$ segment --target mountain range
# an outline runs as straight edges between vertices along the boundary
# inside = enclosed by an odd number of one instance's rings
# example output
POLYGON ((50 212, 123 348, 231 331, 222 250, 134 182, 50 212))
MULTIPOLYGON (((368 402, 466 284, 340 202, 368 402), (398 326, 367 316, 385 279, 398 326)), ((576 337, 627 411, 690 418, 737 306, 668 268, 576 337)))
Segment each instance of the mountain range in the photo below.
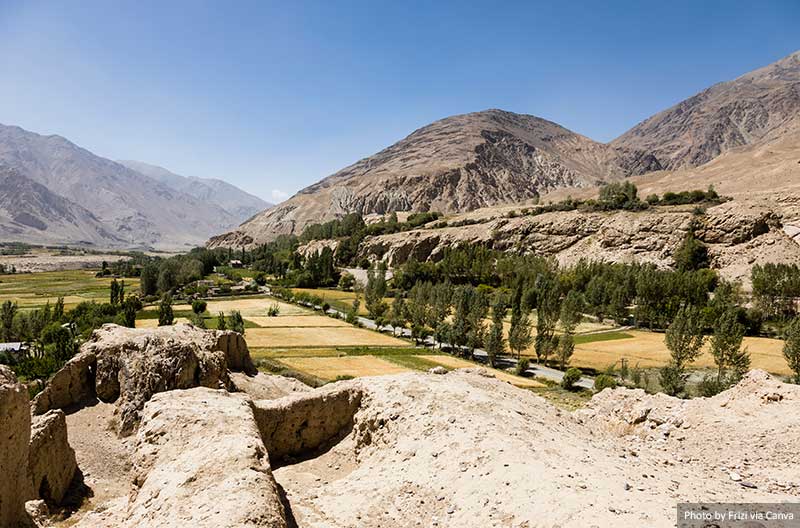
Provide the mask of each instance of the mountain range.
POLYGON ((193 182, 160 168, 158 177, 142 173, 156 171, 157 167, 141 165, 139 170, 98 156, 58 135, 40 135, 15 126, 0 125, 0 231, 4 240, 49 244, 87 244, 106 247, 127 247, 177 249, 198 245, 212 235, 236 226, 258 210, 267 208, 270 204, 216 179, 193 182))
POLYGON ((607 144, 598 142, 538 117, 495 109, 448 117, 416 130, 402 140, 319 181, 275 207, 221 180, 181 176, 161 167, 137 161, 114 161, 100 157, 58 135, 43 136, 15 126, 0 125, 0 234, 2 240, 50 244, 86 244, 101 247, 175 249, 187 248, 206 242, 211 247, 239 247, 271 241, 281 234, 299 234, 306 226, 355 212, 365 215, 407 211, 432 211, 455 214, 569 194, 586 195, 603 183, 631 179, 647 193, 714 186, 729 195, 744 198, 767 196, 800 220, 800 165, 796 159, 800 144, 800 51, 778 61, 727 82, 719 83, 647 119, 607 144))
MULTIPOLYGON (((209 240, 209 247, 261 244, 283 234, 299 234, 307 225, 340 217, 347 213, 382 214, 391 211, 438 211, 444 213, 458 213, 506 204, 520 204, 560 189, 578 190, 629 177, 645 185, 651 176, 669 191, 671 173, 676 172, 697 189, 718 181, 729 160, 740 181, 747 178, 748 163, 763 163, 772 156, 769 146, 781 144, 783 152, 790 152, 800 136, 800 51, 779 61, 730 81, 720 83, 643 121, 608 144, 599 143, 544 119, 494 109, 442 119, 418 130, 393 145, 302 190, 284 202, 251 218, 237 229, 209 240), (702 170, 721 157, 712 173, 702 170), (748 148, 760 155, 747 155, 748 148), (686 178, 687 171, 696 176, 686 178)), ((753 179, 751 173, 745 192, 771 189, 766 179, 753 179)), ((793 179, 791 171, 780 172, 783 183, 793 179)))

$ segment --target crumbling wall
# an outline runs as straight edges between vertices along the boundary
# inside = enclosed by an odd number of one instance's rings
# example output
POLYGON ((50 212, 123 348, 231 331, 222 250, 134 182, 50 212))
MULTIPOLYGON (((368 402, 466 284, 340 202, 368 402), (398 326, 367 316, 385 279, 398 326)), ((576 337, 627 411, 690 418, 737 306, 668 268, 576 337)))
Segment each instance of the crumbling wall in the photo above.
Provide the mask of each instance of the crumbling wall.
POLYGON ((12 528, 28 525, 24 504, 26 500, 32 498, 32 491, 28 471, 28 455, 31 419, 28 395, 24 386, 18 383, 12 371, 4 366, 0 365, 0 526, 12 528))
POLYGON ((31 431, 28 466, 34 492, 49 505, 57 505, 62 502, 72 482, 78 468, 74 451, 68 443, 67 425, 64 413, 60 410, 51 410, 44 414, 33 418, 31 431))
POLYGON ((337 439, 352 427, 354 416, 360 406, 362 398, 362 391, 356 383, 338 383, 309 392, 297 394, 274 400, 258 400, 253 402, 253 409, 261 436, 273 463, 286 457, 311 453, 337 439))

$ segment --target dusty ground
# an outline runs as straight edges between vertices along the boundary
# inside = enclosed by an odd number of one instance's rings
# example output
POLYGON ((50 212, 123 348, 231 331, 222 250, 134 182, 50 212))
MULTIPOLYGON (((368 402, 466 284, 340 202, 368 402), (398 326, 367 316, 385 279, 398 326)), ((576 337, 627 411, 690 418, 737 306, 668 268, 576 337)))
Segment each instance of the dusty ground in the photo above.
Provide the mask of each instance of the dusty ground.
POLYGON ((98 402, 66 415, 69 443, 75 451, 79 469, 83 472, 85 484, 92 490, 91 495, 82 506, 79 512, 63 523, 63 526, 70 526, 81 519, 84 513, 119 497, 125 496, 129 492, 132 475, 132 465, 130 461, 132 438, 119 438, 113 428, 115 405, 98 402))
POLYGON ((765 410, 758 395, 749 407, 728 409, 720 404, 724 398, 702 402, 710 408, 708 425, 683 431, 671 442, 686 442, 685 453, 677 454, 662 446, 622 437, 590 421, 580 422, 534 395, 495 380, 457 371, 443 376, 410 374, 360 380, 370 391, 356 417, 354 432, 322 456, 278 469, 274 474, 286 493, 296 524, 301 527, 513 526, 518 527, 549 526, 674 526, 676 502, 686 500, 774 502, 794 500, 793 485, 800 482, 800 466, 793 463, 799 441, 797 430, 783 436, 780 449, 766 447, 763 439, 789 424, 796 401, 788 400, 765 410), (762 479, 746 487, 718 467, 723 458, 728 468, 744 467, 744 460, 757 461, 760 473, 774 476, 790 488, 761 486, 762 479), (727 438, 724 452, 719 450, 720 426, 724 424, 727 438), (759 419, 782 415, 786 416, 775 427, 759 419))
MULTIPOLYGON (((448 368, 456 369, 463 368, 475 368, 476 364, 472 362, 449 355, 445 354, 440 354, 436 355, 421 355, 416 357, 432 361, 448 368)), ((491 372, 498 380, 510 383, 518 387, 528 388, 535 387, 544 387, 544 385, 534 380, 506 373, 499 370, 491 370, 491 372)))

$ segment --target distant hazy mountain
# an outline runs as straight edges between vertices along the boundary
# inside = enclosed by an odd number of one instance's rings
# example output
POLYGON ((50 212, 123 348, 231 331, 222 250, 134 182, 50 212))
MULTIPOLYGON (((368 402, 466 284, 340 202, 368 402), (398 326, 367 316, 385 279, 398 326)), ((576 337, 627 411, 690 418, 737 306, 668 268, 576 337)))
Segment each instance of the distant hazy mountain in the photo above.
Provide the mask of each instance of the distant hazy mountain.
POLYGON ((791 134, 800 135, 800 52, 795 52, 779 61, 741 76, 731 81, 719 83, 645 120, 612 142, 613 146, 628 149, 641 149, 653 152, 664 168, 675 169, 699 166, 730 150, 747 145, 753 145, 782 139, 791 134))
POLYGON ((257 213, 269 208, 272 204, 246 192, 233 185, 221 180, 178 175, 162 167, 132 160, 119 160, 118 162, 134 170, 157 180, 175 190, 192 196, 196 199, 215 204, 228 212, 237 219, 238 223, 244 222, 257 213))
POLYGON ((534 116, 517 114, 500 110, 489 110, 442 119, 417 130, 401 141, 332 175, 301 191, 288 200, 254 217, 232 233, 213 238, 211 245, 235 245, 258 243, 273 239, 282 233, 298 233, 310 223, 322 222, 353 212, 364 214, 394 211, 438 211, 446 213, 467 211, 495 204, 521 202, 557 188, 591 186, 603 181, 614 180, 660 168, 652 156, 645 152, 616 149, 573 132, 557 124, 534 116))
POLYGON ((21 241, 40 244, 62 244, 66 242, 114 246, 125 242, 106 229, 100 221, 88 210, 50 191, 42 185, 23 175, 16 170, 6 167, 0 167, 0 241, 21 241))
MULTIPOLYGON (((210 236, 234 227, 240 223, 240 215, 231 213, 216 204, 197 198, 113 161, 97 156, 57 135, 44 136, 13 126, 0 125, 0 165, 15 169, 18 174, 42 186, 53 195, 61 198, 90 212, 110 235, 104 240, 116 240, 118 245, 155 247, 173 249, 200 244, 210 236)), ((45 227, 42 231, 71 221, 65 218, 58 220, 39 211, 22 211, 17 214, 30 214, 29 223, 45 227)), ((84 236, 77 233, 67 236, 66 231, 61 243, 73 243, 85 240, 84 236)), ((19 233, 18 239, 25 241, 24 233, 19 233)), ((0 191, 6 193, 11 189, 0 187, 0 191)), ((36 191, 43 197, 46 193, 36 191)))

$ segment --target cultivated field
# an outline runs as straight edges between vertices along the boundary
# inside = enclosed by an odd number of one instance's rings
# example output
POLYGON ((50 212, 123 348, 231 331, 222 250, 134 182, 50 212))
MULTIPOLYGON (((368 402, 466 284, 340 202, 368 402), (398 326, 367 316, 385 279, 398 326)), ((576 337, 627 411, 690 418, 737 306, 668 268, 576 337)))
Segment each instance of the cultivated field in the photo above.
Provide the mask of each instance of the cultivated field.
MULTIPOLYGON (((632 337, 619 339, 601 340, 580 343, 581 337, 603 339, 603 333, 592 336, 579 336, 571 362, 573 366, 592 368, 602 370, 613 364, 619 365, 621 359, 626 359, 631 367, 638 365, 643 368, 659 367, 665 365, 671 357, 664 341, 664 334, 633 330, 624 332, 632 337)), ((743 345, 748 348, 751 356, 751 367, 765 370, 776 374, 787 375, 791 373, 782 354, 783 340, 757 337, 745 337, 743 345)), ((713 359, 709 352, 707 343, 703 355, 691 366, 699 368, 714 367, 713 359)))
MULTIPOLYGON (((21 309, 33 309, 45 305, 48 301, 52 304, 60 297, 64 297, 65 307, 69 309, 84 301, 108 302, 110 295, 110 288, 111 278, 95 278, 95 271, 75 270, 32 273, 23 273, 0 275, 0 302, 7 300, 16 301, 21 309)), ((139 282, 137 278, 125 278, 125 292, 138 292, 139 282)))
POLYGON ((357 377, 396 374, 409 371, 410 370, 380 357, 372 356, 347 356, 343 357, 295 357, 281 358, 280 362, 292 368, 325 380, 333 380, 342 376, 357 377))
POLYGON ((373 331, 349 326, 343 327, 286 327, 254 328, 246 331, 246 338, 248 345, 256 348, 271 347, 306 347, 357 346, 395 347, 409 344, 399 339, 373 331))

